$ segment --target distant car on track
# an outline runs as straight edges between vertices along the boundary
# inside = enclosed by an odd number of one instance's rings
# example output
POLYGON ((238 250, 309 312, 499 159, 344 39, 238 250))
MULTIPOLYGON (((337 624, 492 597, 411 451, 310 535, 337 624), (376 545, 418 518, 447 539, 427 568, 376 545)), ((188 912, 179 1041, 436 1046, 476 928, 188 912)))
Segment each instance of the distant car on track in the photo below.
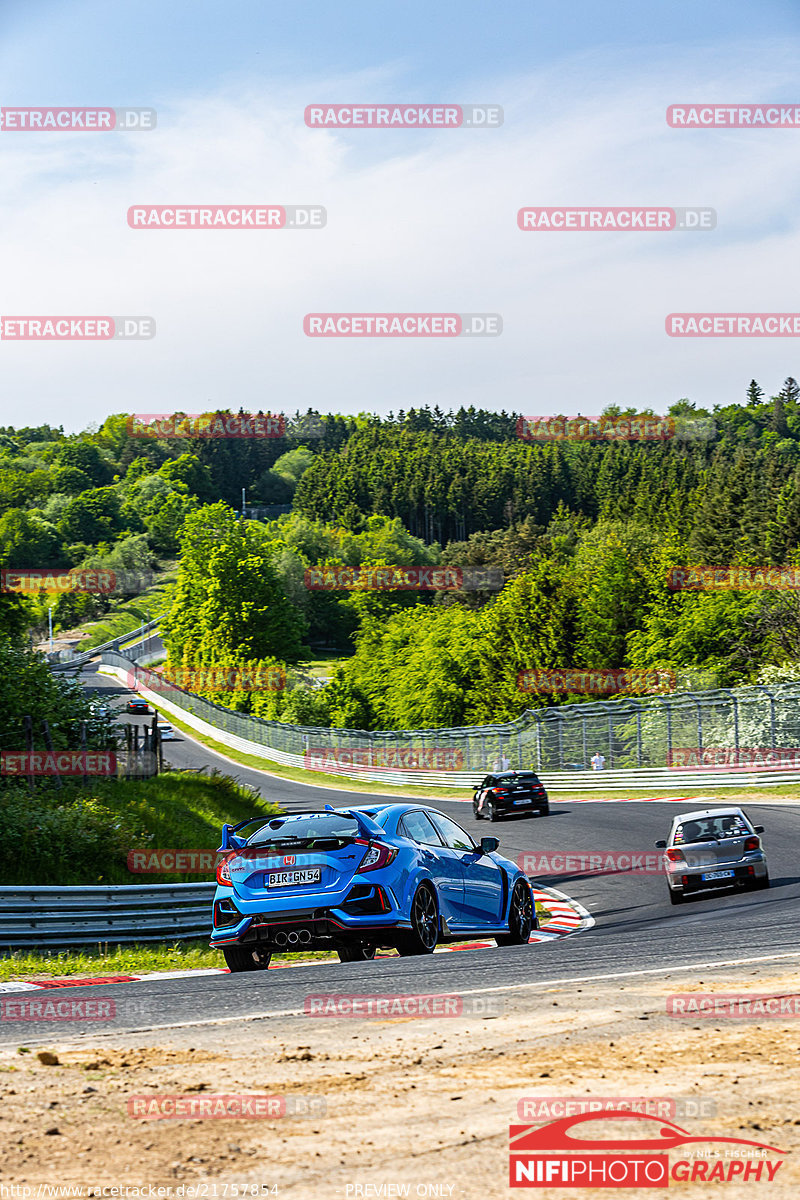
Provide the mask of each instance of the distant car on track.
POLYGON ((169 740, 177 740, 172 725, 165 721, 159 719, 156 723, 157 730, 162 741, 169 740))
POLYGON ((509 771, 486 776, 480 785, 474 789, 473 802, 473 813, 477 820, 485 818, 495 822, 502 817, 518 814, 531 815, 549 815, 549 801, 547 793, 537 775, 531 771, 509 771))
POLYGON ((139 698, 133 697, 126 703, 126 712, 133 714, 149 714, 150 710, 146 700, 139 698))
POLYGON ((667 841, 656 841, 656 847, 665 850, 664 863, 671 903, 680 904, 686 896, 701 891, 731 887, 750 889, 768 888, 770 883, 766 856, 759 835, 765 831, 763 826, 754 826, 740 807, 723 807, 688 812, 674 817, 667 841))
POLYGON ((476 936, 493 938, 498 945, 526 944, 538 923, 529 880, 514 862, 497 854, 497 838, 483 838, 479 844, 450 818, 433 809, 416 804, 394 803, 341 809, 310 810, 223 827, 213 911, 211 946, 221 948, 232 972, 266 968, 273 953, 315 948, 337 951, 342 961, 371 959, 379 947, 396 948, 401 955, 431 954, 438 943, 463 941, 476 936))

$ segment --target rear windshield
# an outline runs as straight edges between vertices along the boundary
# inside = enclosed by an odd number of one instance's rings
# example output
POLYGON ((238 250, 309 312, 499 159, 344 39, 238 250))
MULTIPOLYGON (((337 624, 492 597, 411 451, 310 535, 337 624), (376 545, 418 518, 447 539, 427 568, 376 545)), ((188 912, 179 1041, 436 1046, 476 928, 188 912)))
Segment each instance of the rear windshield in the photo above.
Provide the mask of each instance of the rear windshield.
POLYGON ((248 839, 247 846, 282 844, 306 844, 320 842, 342 842, 355 840, 359 831, 357 820, 345 814, 325 813, 292 816, 291 814, 271 819, 248 839))
POLYGON ((501 775, 495 777, 499 783, 509 787, 515 783, 532 784, 538 784, 539 782, 537 775, 531 772, 518 772, 520 773, 501 775))
POLYGON ((712 840, 722 840, 750 835, 752 831, 748 825, 742 817, 734 814, 724 815, 699 819, 681 824, 676 829, 673 844, 695 843, 712 840))

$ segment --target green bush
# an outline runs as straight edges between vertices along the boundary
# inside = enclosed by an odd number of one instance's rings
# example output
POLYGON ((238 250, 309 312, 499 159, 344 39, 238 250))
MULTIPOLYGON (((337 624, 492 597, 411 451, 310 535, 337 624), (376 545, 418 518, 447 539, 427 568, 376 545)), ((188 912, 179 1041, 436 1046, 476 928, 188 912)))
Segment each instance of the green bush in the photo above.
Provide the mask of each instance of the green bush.
POLYGON ((211 873, 181 874, 134 874, 127 869, 128 852, 138 849, 188 849, 211 850, 218 848, 222 822, 235 824, 252 816, 270 816, 280 811, 279 806, 264 801, 252 790, 221 774, 167 772, 146 781, 99 780, 86 787, 80 782, 66 782, 60 791, 50 781, 37 783, 33 792, 19 782, 0 789, 0 813, 4 833, 0 849, 0 877, 5 885, 78 885, 185 882, 208 881, 214 877, 211 873))

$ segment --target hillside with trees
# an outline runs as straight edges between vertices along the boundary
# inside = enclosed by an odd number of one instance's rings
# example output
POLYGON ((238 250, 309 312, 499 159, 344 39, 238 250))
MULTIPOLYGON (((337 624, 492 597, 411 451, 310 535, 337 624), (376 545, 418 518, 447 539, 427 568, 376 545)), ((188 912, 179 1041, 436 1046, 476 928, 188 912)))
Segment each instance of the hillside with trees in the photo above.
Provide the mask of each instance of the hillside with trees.
MULTIPOLYGON (((673 592, 667 583, 669 569, 685 564, 758 566, 794 564, 800 550, 800 387, 791 379, 772 397, 751 381, 744 402, 707 411, 682 400, 669 410, 675 432, 662 440, 524 441, 516 413, 415 408, 385 417, 296 415, 281 438, 135 438, 125 414, 111 416, 99 427, 72 436, 48 426, 0 429, 0 567, 154 570, 177 561, 177 584, 163 630, 171 668, 187 670, 270 667, 285 670, 289 685, 279 691, 230 693, 222 699, 233 707, 279 720, 372 729, 448 726, 510 719, 528 707, 582 699, 519 691, 516 675, 525 668, 577 666, 672 669, 683 680, 700 671, 725 686, 755 681, 764 670, 791 670, 800 657, 800 611, 796 591, 673 592), (503 590, 434 592, 309 589, 305 571, 321 566, 492 566, 502 571, 503 590), (302 663, 325 652, 347 654, 325 687, 309 688, 302 663), (250 505, 273 514, 265 520, 241 519, 242 488, 250 505)), ((103 616, 110 598, 78 592, 32 599, 0 594, 0 638, 10 648, 42 635, 51 603, 56 629, 103 616)), ((613 421, 652 411, 606 409, 613 421)))

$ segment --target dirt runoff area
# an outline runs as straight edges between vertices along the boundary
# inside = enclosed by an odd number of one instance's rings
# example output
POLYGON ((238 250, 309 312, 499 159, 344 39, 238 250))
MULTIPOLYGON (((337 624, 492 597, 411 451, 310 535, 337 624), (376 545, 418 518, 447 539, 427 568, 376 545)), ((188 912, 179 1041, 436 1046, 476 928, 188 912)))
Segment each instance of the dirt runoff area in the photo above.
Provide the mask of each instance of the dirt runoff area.
MULTIPOLYGON (((685 972, 495 992, 477 1013, 450 1017, 290 1017, 121 1035, 109 1032, 76 1049, 75 1042, 0 1053, 0 1197, 94 1197, 214 1200, 218 1197, 275 1196, 299 1200, 367 1200, 400 1196, 476 1200, 522 1193, 509 1191, 509 1125, 539 1129, 590 1104, 635 1109, 663 1121, 600 1118, 582 1130, 619 1150, 620 1138, 651 1137, 669 1121, 703 1141, 668 1149, 670 1188, 687 1197, 790 1197, 800 1195, 800 1016, 728 1018, 667 1015, 667 998, 674 993, 747 992, 785 997, 800 992, 798 974, 747 968, 736 973, 705 970, 700 977, 685 972), (747 1139, 788 1153, 748 1149, 723 1139, 747 1139), (231 1098, 248 1108, 245 1116, 230 1115, 231 1098), (179 1118, 164 1115, 173 1103, 185 1105, 179 1118)), ((536 1184, 534 1154, 565 1161, 564 1150, 526 1147, 523 1136, 521 1158, 539 1197, 608 1197, 608 1187, 536 1184)), ((657 1190, 634 1185, 623 1195, 659 1195, 657 1190)))

